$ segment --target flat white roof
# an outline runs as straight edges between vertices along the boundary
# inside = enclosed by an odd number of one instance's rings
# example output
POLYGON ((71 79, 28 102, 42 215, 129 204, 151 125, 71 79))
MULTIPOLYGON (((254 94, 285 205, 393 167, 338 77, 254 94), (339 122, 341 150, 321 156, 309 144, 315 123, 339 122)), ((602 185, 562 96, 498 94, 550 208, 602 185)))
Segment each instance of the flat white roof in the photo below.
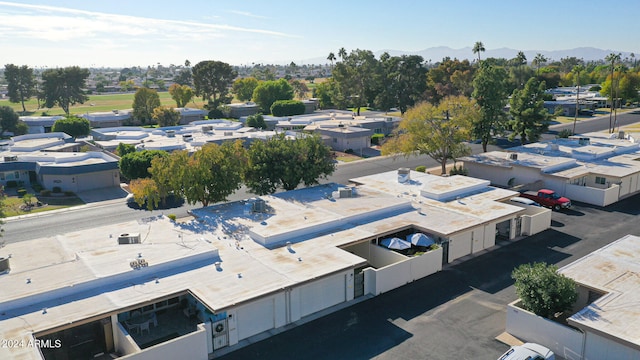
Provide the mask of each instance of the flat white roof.
POLYGON ((628 235, 560 269, 560 273, 587 287, 601 290, 606 294, 568 319, 569 323, 577 327, 602 333, 617 338, 634 345, 637 349, 640 345, 640 323, 637 319, 640 312, 640 264, 638 260, 640 256, 640 237, 635 235, 628 235))

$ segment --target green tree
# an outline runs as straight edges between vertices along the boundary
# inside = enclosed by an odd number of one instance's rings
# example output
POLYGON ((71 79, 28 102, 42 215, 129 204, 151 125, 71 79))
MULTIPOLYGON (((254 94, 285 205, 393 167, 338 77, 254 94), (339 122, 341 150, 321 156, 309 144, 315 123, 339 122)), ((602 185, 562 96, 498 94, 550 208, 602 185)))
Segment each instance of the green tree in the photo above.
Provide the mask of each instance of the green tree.
POLYGON ((577 65, 572 69, 572 73, 575 74, 575 78, 577 83, 576 104, 574 118, 572 134, 575 134, 576 125, 577 121, 577 116, 579 112, 579 103, 580 87, 581 83, 580 78, 580 74, 584 71, 584 67, 580 65, 577 65))
POLYGON ((470 96, 472 92, 472 83, 475 69, 468 60, 459 61, 458 59, 451 59, 447 57, 427 72, 427 88, 426 92, 428 100, 436 105, 439 102, 445 97, 450 96, 463 95, 470 96))
POLYGON ((167 152, 159 150, 144 150, 126 154, 120 158, 119 165, 120 171, 127 179, 132 180, 142 178, 147 178, 151 177, 149 170, 151 163, 154 158, 168 156, 167 152))
POLYGON ((169 88, 169 93, 174 101, 176 101, 176 106, 179 108, 184 108, 192 99, 194 95, 193 89, 187 85, 172 84, 169 88))
POLYGON ((151 160, 151 166, 148 170, 154 182, 161 201, 164 204, 168 195, 172 193, 178 195, 183 196, 184 182, 187 178, 186 173, 189 160, 189 155, 187 151, 175 151, 167 156, 162 156, 156 157, 151 160))
POLYGON ((247 119, 246 124, 247 126, 259 129, 266 129, 267 127, 266 123, 265 123, 263 115, 259 113, 260 114, 256 114, 248 116, 247 119))
POLYGON ((139 179, 134 179, 129 182, 129 187, 134 197, 134 201, 140 206, 146 205, 147 209, 151 211, 158 208, 159 203, 163 200, 158 189, 157 185, 153 179, 147 178, 141 178, 139 179))
POLYGON ((307 98, 307 94, 309 91, 309 89, 305 83, 299 80, 291 80, 290 83, 294 91, 294 93, 298 99, 305 99, 307 98))
POLYGON ((505 90, 505 85, 507 78, 507 74, 504 68, 494 66, 487 62, 481 64, 476 76, 473 81, 473 97, 480 108, 480 116, 472 124, 471 131, 473 138, 481 140, 483 152, 487 152, 487 145, 493 141, 494 137, 503 133, 506 126, 506 115, 504 108, 507 102, 507 94, 505 90))
POLYGON ((121 89, 121 91, 125 92, 133 90, 135 88, 135 84, 133 80, 124 80, 119 82, 119 85, 121 89))
POLYGON ((272 194, 279 188, 287 190, 292 190, 302 183, 308 186, 317 184, 320 179, 332 174, 335 170, 331 149, 325 145, 319 136, 307 136, 296 139, 288 139, 285 134, 281 133, 264 142, 260 141, 254 142, 248 150, 248 163, 245 175, 245 183, 251 192, 259 195, 272 194))
POLYGON ((53 132, 62 132, 67 134, 75 138, 89 135, 91 129, 89 120, 72 115, 69 115, 64 118, 57 120, 54 123, 51 130, 53 132))
POLYGON ((473 49, 472 50, 474 54, 477 54, 478 58, 478 63, 482 62, 481 61, 480 54, 481 52, 485 52, 485 48, 482 42, 481 41, 477 41, 474 45, 473 49))
POLYGON ((161 105, 159 96, 156 90, 145 88, 144 87, 137 90, 134 96, 134 100, 132 105, 133 111, 133 118, 143 124, 147 123, 151 118, 152 120, 153 110, 161 105))
POLYGON ((332 52, 330 52, 327 58, 327 60, 329 60, 331 64, 331 67, 333 67, 333 63, 336 59, 335 54, 332 52))
POLYGON ((135 146, 131 144, 119 143, 115 151, 116 155, 117 155, 121 157, 129 153, 137 152, 135 146))
POLYGON ((376 107, 383 110, 388 110, 393 107, 397 107, 403 115, 408 109, 421 99, 426 89, 426 77, 427 71, 422 57, 415 55, 403 55, 399 57, 391 57, 382 55, 380 60, 382 68, 382 85, 375 100, 376 107))
POLYGON ((78 103, 82 104, 89 99, 85 94, 83 89, 86 88, 86 80, 90 74, 88 69, 73 66, 59 69, 51 69, 45 70, 42 74, 42 89, 44 95, 45 105, 48 108, 59 105, 68 116, 70 106, 78 103))
POLYGON ((182 69, 178 74, 174 76, 173 80, 175 84, 190 86, 193 82, 192 74, 191 69, 182 69))
POLYGON ((248 77, 242 78, 237 79, 233 82, 232 91, 234 93, 238 100, 245 102, 251 100, 255 89, 258 86, 259 82, 256 78, 252 77, 248 77))
POLYGON ((12 132, 15 135, 22 135, 28 133, 28 125, 24 122, 20 120, 18 114, 11 107, 7 106, 0 106, 0 137, 2 137, 6 131, 12 132))
POLYGON ((183 187, 182 191, 187 202, 191 204, 201 202, 204 207, 217 202, 226 201, 228 196, 232 194, 241 187, 246 164, 246 151, 240 140, 233 142, 225 142, 220 145, 212 143, 207 143, 190 157, 184 172, 183 187))
POLYGON ((444 98, 437 106, 429 103, 421 103, 409 109, 400 123, 395 135, 382 146, 382 155, 389 155, 402 154, 408 157, 416 153, 427 155, 441 164, 442 174, 446 174, 446 165, 449 160, 455 160, 460 157, 470 154, 470 148, 463 142, 468 140, 472 123, 480 116, 478 108, 474 101, 462 96, 444 98))
POLYGON ((293 100, 293 89, 289 83, 284 79, 282 78, 274 81, 265 81, 260 83, 255 89, 253 95, 253 99, 260 107, 263 113, 270 113, 271 104, 278 100, 293 100))
POLYGON ((342 108, 346 105, 344 101, 344 97, 340 93, 339 89, 335 81, 331 78, 326 81, 316 84, 313 90, 313 97, 318 98, 318 104, 319 108, 323 109, 336 108, 334 107, 342 108))
POLYGON ((196 95, 211 103, 210 108, 215 108, 222 104, 228 103, 232 100, 229 94, 229 89, 238 73, 228 64, 223 62, 209 60, 200 62, 193 67, 193 75, 195 91, 196 95))
POLYGON ((341 57, 342 60, 336 64, 332 72, 333 77, 338 85, 341 93, 345 98, 349 99, 350 105, 356 108, 356 112, 359 116, 361 108, 373 103, 376 95, 378 94, 378 86, 381 68, 379 62, 371 51, 357 49, 346 55, 341 57))
POLYGON ((523 264, 512 271, 512 277, 515 281, 514 285, 517 294, 521 299, 523 307, 539 316, 547 318, 553 318, 555 314, 570 310, 577 299, 576 283, 571 279, 557 272, 557 267, 553 265, 547 265, 546 263, 523 264))
POLYGON ((170 126, 174 126, 179 124, 181 118, 181 114, 177 111, 170 107, 163 106, 159 106, 154 109, 152 114, 152 118, 157 122, 158 126, 163 127, 170 126))
POLYGON ((538 52, 532 61, 532 66, 533 64, 536 68, 536 76, 539 76, 541 66, 544 66, 548 60, 543 54, 539 53, 538 52))
POLYGON ((306 109, 305 105, 301 101, 293 100, 276 100, 272 105, 270 109, 273 116, 281 117, 286 116, 291 116, 304 114, 306 109))
POLYGON ((510 114, 512 118, 509 123, 513 131, 508 138, 512 140, 519 135, 522 144, 538 141, 540 135, 548 130, 549 124, 553 116, 544 108, 544 100, 545 82, 540 82, 535 78, 530 78, 525 85, 523 89, 515 89, 510 100, 510 114))
POLYGON ((35 93, 35 89, 36 81, 33 73, 33 69, 25 65, 20 67, 13 64, 7 64, 5 67, 4 76, 7 82, 7 86, 9 101, 13 103, 21 103, 24 114, 26 112, 25 101, 29 100, 35 93))

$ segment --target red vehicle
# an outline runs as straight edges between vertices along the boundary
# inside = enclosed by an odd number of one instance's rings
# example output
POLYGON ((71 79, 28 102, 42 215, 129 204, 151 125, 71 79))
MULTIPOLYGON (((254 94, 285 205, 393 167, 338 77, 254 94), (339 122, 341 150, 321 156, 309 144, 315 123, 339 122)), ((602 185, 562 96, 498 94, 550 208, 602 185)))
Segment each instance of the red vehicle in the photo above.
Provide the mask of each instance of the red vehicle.
POLYGON ((536 192, 534 191, 528 191, 521 193, 521 197, 528 198, 535 201, 541 205, 547 207, 551 208, 557 211, 561 209, 565 209, 571 207, 571 202, 567 197, 562 197, 557 194, 552 190, 546 189, 541 189, 536 192))

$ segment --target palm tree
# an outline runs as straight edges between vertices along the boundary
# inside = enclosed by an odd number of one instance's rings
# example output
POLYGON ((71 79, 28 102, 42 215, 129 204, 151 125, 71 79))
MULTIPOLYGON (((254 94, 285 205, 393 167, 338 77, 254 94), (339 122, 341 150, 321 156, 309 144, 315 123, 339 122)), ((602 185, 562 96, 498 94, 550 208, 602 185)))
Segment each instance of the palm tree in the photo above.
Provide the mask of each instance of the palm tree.
POLYGON ((336 59, 335 54, 332 52, 330 52, 327 58, 331 63, 331 67, 333 67, 333 61, 337 60, 336 59))
POLYGON ((347 54, 347 53, 344 47, 343 47, 341 48, 340 48, 338 52, 338 56, 343 60, 346 58, 347 54))
POLYGON ((473 50, 472 50, 474 54, 477 54, 478 58, 478 63, 480 63, 481 59, 480 57, 480 53, 485 51, 485 48, 482 42, 481 41, 477 41, 474 45, 473 50))
POLYGON ((539 76, 539 72, 541 65, 544 65, 548 60, 543 54, 539 53, 538 52, 532 61, 532 65, 536 66, 536 76, 539 76))
POLYGON ((575 112, 574 117, 573 129, 572 134, 576 135, 575 134, 576 125, 578 112, 579 112, 579 103, 580 81, 580 74, 584 69, 584 67, 580 65, 575 65, 572 71, 575 74, 577 82, 576 104, 575 112))
POLYGON ((614 92, 613 94, 614 86, 614 77, 615 63, 620 60, 621 54, 610 53, 610 54, 606 56, 605 61, 610 62, 611 76, 610 97, 611 101, 611 105, 609 121, 609 133, 613 132, 611 128, 612 126, 612 119, 614 103, 614 92))
POLYGON ((517 67, 518 71, 517 70, 519 86, 524 86, 524 81, 523 76, 524 78, 523 66, 526 65, 527 61, 525 54, 521 51, 519 51, 516 56, 513 60, 515 66, 517 67))

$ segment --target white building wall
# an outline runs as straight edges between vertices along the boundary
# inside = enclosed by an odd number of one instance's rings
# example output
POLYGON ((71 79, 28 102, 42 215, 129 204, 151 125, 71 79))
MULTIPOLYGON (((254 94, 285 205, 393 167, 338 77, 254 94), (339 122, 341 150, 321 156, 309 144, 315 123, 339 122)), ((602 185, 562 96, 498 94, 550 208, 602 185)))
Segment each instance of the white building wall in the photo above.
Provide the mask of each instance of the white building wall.
MULTIPOLYGON (((484 246, 485 228, 484 226, 476 228, 471 232, 472 244, 472 253, 475 253, 484 250, 484 246)), ((494 227, 495 229, 495 224, 494 227)))
POLYGON ((376 275, 376 286, 375 295, 377 295, 400 287, 412 281, 411 274, 411 263, 408 261, 402 261, 379 269, 375 269, 376 275))
POLYGON ((239 340, 241 340, 257 334, 275 328, 275 301, 273 296, 271 296, 266 298, 254 301, 244 305, 240 306, 236 309, 236 322, 238 337, 239 340))
POLYGON ((565 196, 574 201, 578 201, 599 206, 605 206, 617 202, 619 199, 619 187, 615 184, 608 188, 603 189, 586 186, 567 184, 566 187, 565 196))
MULTIPOLYGON (((496 234, 497 232, 496 227, 496 223, 489 223, 484 226, 483 237, 483 248, 486 249, 495 246, 496 234)), ((511 235, 514 232, 510 232, 511 235)))
POLYGON ((586 339, 584 355, 584 360, 635 360, 640 359, 640 350, 634 349, 606 338, 600 336, 590 332, 586 332, 586 339))
POLYGON ((451 262, 459 258, 470 254, 472 249, 472 230, 464 233, 452 236, 449 239, 449 257, 448 262, 451 262))
POLYGON ((508 305, 507 309, 506 332, 526 342, 532 342, 540 344, 548 348, 558 355, 566 359, 581 359, 583 340, 583 333, 567 326, 562 325, 556 322, 543 318, 516 306, 519 300, 508 305))
POLYGON ((169 359, 183 359, 208 360, 207 345, 207 334, 203 324, 199 324, 196 331, 151 347, 147 348, 136 353, 121 357, 118 359, 127 360, 146 360, 169 359))
POLYGON ((117 321, 117 315, 111 316, 112 327, 114 334, 114 348, 119 354, 124 355, 132 354, 136 353, 140 351, 139 347, 128 332, 125 329, 122 324, 117 321))
POLYGON ((463 162, 465 169, 469 170, 468 171, 468 176, 476 178, 489 180, 493 184, 503 186, 508 186, 509 179, 513 177, 511 168, 499 167, 495 166, 491 166, 479 163, 472 161, 470 162, 466 161, 463 162))
POLYGON ((324 279, 318 280, 308 284, 299 287, 299 292, 300 314, 303 317, 338 304, 347 301, 346 290, 345 275, 348 276, 349 272, 343 272, 324 279))

